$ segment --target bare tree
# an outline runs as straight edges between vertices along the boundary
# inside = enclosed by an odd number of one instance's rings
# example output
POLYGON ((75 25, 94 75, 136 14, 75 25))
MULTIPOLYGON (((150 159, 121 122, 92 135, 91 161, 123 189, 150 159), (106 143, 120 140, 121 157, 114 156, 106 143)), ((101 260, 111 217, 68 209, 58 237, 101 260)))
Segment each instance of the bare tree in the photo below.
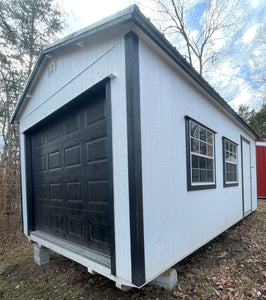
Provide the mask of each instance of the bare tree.
POLYGON ((266 62, 265 58, 266 48, 266 26, 264 23, 264 25, 257 28, 257 33, 256 33, 254 49, 253 53, 252 58, 249 62, 249 64, 252 76, 251 80, 258 86, 258 92, 259 96, 263 101, 264 107, 266 104, 266 62))
POLYGON ((207 72, 212 67, 221 60, 226 53, 228 48, 228 42, 234 35, 245 18, 245 0, 200 0, 196 1, 180 0, 154 0, 157 4, 157 11, 159 14, 159 26, 161 30, 171 41, 178 49, 187 60, 201 75, 207 72))
POLYGON ((1 204, 6 203, 5 211, 14 212, 20 190, 19 186, 20 182, 19 138, 18 127, 10 124, 10 119, 19 98, 22 92, 26 79, 29 75, 33 67, 34 62, 40 52, 42 45, 49 42, 54 37, 56 33, 62 30, 63 26, 63 15, 59 7, 56 6, 55 0, 1 0, 0 3, 0 148, 0 212, 2 212, 1 208, 1 204))

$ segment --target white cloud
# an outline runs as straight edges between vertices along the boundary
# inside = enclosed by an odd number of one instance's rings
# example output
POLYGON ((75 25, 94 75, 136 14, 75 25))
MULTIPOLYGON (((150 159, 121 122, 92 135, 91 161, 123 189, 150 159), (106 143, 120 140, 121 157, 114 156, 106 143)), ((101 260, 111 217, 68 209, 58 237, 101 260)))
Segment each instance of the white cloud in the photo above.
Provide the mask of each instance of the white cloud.
POLYGON ((237 110, 240 104, 243 104, 248 105, 250 103, 251 97, 250 93, 248 88, 247 87, 242 91, 241 91, 239 95, 232 101, 230 103, 233 108, 237 110))
POLYGON ((87 26, 108 16, 117 12, 118 11, 124 9, 135 2, 132 0, 98 0, 94 1, 74 0, 62 0, 62 5, 68 14, 68 22, 69 24, 68 33, 75 31, 87 26))
POLYGON ((230 102, 230 105, 237 111, 239 106, 242 104, 247 105, 252 109, 258 110, 261 108, 262 102, 262 101, 258 96, 255 90, 254 92, 251 87, 246 82, 246 86, 235 99, 230 102))
POLYGON ((225 42, 226 42, 224 38, 223 32, 221 31, 216 31, 213 35, 213 39, 215 42, 212 47, 212 48, 214 51, 218 51, 224 47, 225 46, 225 42))
POLYGON ((242 42, 247 43, 248 43, 253 40, 256 34, 257 30, 257 29, 260 25, 261 24, 257 24, 255 25, 254 25, 248 29, 246 31, 243 35, 242 38, 242 42))
POLYGON ((260 0, 250 0, 250 3, 253 8, 256 8, 259 4, 260 0))
POLYGON ((190 39, 197 40, 198 37, 200 32, 198 30, 194 30, 190 32, 189 37, 190 39))
POLYGON ((260 97, 257 89, 253 87, 249 80, 243 77, 241 66, 237 64, 233 58, 229 58, 225 61, 219 67, 219 72, 217 71, 208 74, 207 79, 232 107, 237 111, 240 104, 248 105, 253 109, 259 109, 262 103, 262 101, 260 97))

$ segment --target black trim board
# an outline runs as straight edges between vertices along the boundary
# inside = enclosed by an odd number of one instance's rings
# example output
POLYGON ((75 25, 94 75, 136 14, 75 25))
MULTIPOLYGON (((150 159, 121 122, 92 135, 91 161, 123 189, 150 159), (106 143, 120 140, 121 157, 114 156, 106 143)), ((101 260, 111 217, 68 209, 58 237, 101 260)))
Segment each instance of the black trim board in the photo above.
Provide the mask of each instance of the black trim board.
POLYGON ((144 243, 143 214, 142 174, 141 146, 140 101, 139 67, 139 47, 138 36, 133 32, 131 31, 125 35, 125 55, 126 77, 126 88, 127 110, 127 125, 128 147, 128 165, 129 187, 130 226, 131 252, 132 283, 138 286, 140 286, 145 283, 145 266, 144 243))

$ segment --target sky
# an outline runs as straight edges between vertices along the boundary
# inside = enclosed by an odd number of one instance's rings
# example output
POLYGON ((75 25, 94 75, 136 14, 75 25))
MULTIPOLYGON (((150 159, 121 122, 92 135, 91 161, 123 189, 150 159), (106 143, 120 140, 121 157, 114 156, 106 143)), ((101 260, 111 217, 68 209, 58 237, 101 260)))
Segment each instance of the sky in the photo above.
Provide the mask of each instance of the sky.
MULTIPOLYGON (((266 0, 248 0, 248 9, 252 12, 249 17, 243 24, 240 29, 235 35, 230 42, 230 52, 219 64, 215 70, 204 75, 205 79, 227 100, 236 111, 240 104, 248 105, 252 108, 259 109, 263 103, 261 95, 262 91, 262 86, 254 79, 254 74, 250 72, 250 68, 257 69, 257 65, 261 68, 266 66, 266 44, 263 49, 257 41, 256 33, 259 28, 265 28, 266 20, 266 0), (234 49, 238 49, 237 53, 234 49)), ((121 10, 132 4, 137 4, 145 15, 156 22, 158 15, 154 14, 155 6, 153 0, 59 0, 64 8, 67 15, 67 27, 63 35, 66 35, 89 25, 121 10)), ((197 28, 201 27, 200 19, 203 11, 198 10, 198 14, 197 21, 191 19, 189 21, 193 29, 197 34, 197 28)), ((198 4, 199 0, 190 0, 191 5, 191 9, 199 8, 198 4)), ((218 50, 223 46, 223 38, 212 47, 218 50)))

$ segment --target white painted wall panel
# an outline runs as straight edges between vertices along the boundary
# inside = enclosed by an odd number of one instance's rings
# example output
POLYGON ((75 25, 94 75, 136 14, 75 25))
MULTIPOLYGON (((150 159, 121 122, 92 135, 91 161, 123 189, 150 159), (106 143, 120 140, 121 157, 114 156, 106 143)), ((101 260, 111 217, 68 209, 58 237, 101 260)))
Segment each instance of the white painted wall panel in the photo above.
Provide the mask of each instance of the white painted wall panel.
MULTIPOLYGON (((254 144, 249 136, 231 119, 219 109, 198 90, 182 77, 179 72, 144 42, 140 40, 140 83, 142 160, 143 180, 144 228, 146 273, 146 279, 150 280, 169 267, 238 221, 242 218, 242 199, 240 145, 240 133, 251 141, 253 147, 252 158, 254 162, 254 144), (187 192, 186 169, 186 158, 185 115, 189 116, 208 127, 217 132, 215 137, 216 153, 216 189, 187 192), (223 188, 222 135, 239 144, 238 151, 238 161, 239 183, 237 187, 223 188)), ((253 182, 254 186, 253 195, 255 200, 254 190, 256 185, 254 176, 253 182)))
POLYGON ((22 196, 21 194, 22 200, 22 206, 23 226, 23 231, 26 235, 28 231, 28 220, 27 211, 26 206, 27 208, 27 203, 26 198, 27 200, 26 185, 26 177, 25 158, 25 138, 24 134, 20 134, 20 147, 21 167, 21 184, 23 188, 22 189, 22 196))
POLYGON ((50 62, 47 58, 47 63, 42 70, 41 75, 37 82, 37 88, 33 89, 31 98, 20 117, 20 130, 24 131, 62 106, 92 86, 112 73, 120 72, 121 64, 115 64, 116 60, 120 55, 121 47, 120 49, 121 41, 114 37, 101 37, 91 41, 90 45, 85 45, 81 48, 74 44, 71 48, 60 51, 53 55, 53 60, 55 60, 56 68, 52 76, 48 78, 48 65, 50 62), (105 38, 105 43, 101 42, 105 38))
MULTIPOLYGON (((129 221, 127 154, 126 101, 125 81, 124 34, 120 32, 119 34, 115 31, 113 35, 98 36, 97 38, 90 39, 90 43, 81 48, 76 45, 58 52, 53 56, 56 61, 56 69, 53 75, 48 79, 47 66, 43 68, 41 73, 32 92, 32 96, 28 102, 24 107, 20 117, 20 131, 22 133, 86 90, 111 74, 115 75, 111 82, 112 129, 114 198, 115 222, 116 264, 117 277, 123 278, 124 280, 131 281, 131 261, 129 221)), ((23 159, 22 171, 23 203, 26 203, 26 188, 24 171, 25 167, 23 159)), ((28 226, 26 212, 24 209, 24 227, 28 226)), ((24 143, 21 143, 22 158, 24 154, 24 143)))

